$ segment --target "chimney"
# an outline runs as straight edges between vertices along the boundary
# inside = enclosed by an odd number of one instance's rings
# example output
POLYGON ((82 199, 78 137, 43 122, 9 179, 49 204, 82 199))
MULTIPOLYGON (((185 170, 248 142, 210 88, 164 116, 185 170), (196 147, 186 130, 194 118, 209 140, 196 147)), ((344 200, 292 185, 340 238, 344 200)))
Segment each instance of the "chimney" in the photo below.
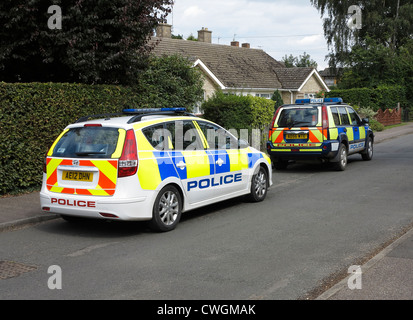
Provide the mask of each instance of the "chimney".
POLYGON ((172 27, 173 26, 165 23, 159 23, 156 29, 156 36, 162 38, 170 38, 172 37, 172 33, 171 31, 172 27))
POLYGON ((239 47, 239 42, 237 41, 232 41, 231 44, 231 46, 235 47, 239 47))
POLYGON ((202 27, 202 29, 198 31, 198 41, 200 42, 211 43, 212 41, 212 31, 209 31, 208 28, 206 28, 202 27))
POLYGON ((244 48, 250 48, 250 43, 243 43, 242 46, 244 48))

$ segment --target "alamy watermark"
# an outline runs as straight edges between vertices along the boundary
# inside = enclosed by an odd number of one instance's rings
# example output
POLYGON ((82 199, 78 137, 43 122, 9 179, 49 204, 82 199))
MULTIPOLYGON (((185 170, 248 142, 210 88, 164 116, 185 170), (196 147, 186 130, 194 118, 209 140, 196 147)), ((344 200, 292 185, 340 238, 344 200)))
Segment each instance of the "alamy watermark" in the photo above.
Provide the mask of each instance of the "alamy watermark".
POLYGON ((47 22, 48 28, 52 30, 57 29, 61 30, 62 28, 62 11, 60 6, 56 5, 53 5, 49 7, 47 12, 50 14, 52 14, 52 16, 50 16, 47 22))
POLYGON ((52 290, 58 289, 58 290, 62 289, 62 270, 60 266, 56 265, 52 265, 50 266, 49 267, 47 273, 52 275, 48 278, 48 280, 47 284, 49 289, 52 290))
POLYGON ((348 14, 351 15, 347 23, 347 26, 352 30, 360 30, 362 27, 362 9, 357 5, 353 5, 348 8, 348 14))
POLYGON ((348 268, 348 273, 352 274, 351 275, 348 279, 347 284, 349 289, 352 290, 358 289, 358 290, 362 289, 362 271, 360 266, 358 265, 353 265, 348 268))

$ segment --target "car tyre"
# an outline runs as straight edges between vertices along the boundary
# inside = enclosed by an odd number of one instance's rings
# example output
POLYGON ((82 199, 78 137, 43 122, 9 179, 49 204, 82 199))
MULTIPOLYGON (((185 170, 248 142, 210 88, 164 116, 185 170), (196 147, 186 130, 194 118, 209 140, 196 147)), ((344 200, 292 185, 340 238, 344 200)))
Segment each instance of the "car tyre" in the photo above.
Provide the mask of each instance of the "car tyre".
POLYGON ((153 207, 153 217, 149 224, 150 228, 155 231, 162 232, 167 232, 175 229, 180 220, 182 212, 182 198, 179 192, 176 187, 172 186, 166 186, 158 194, 153 207))
POLYGON ((257 173, 254 174, 252 178, 250 194, 249 195, 249 200, 253 202, 259 202, 264 200, 266 196, 268 188, 269 183, 268 182, 268 174, 264 167, 260 166, 257 173))
POLYGON ((339 162, 335 163, 335 169, 338 171, 343 171, 346 169, 348 161, 348 154, 346 146, 344 144, 340 144, 340 147, 338 153, 338 161, 339 162))
POLYGON ((367 140, 367 145, 366 149, 361 155, 363 160, 368 161, 372 160, 373 156, 373 142, 371 138, 369 137, 367 140))

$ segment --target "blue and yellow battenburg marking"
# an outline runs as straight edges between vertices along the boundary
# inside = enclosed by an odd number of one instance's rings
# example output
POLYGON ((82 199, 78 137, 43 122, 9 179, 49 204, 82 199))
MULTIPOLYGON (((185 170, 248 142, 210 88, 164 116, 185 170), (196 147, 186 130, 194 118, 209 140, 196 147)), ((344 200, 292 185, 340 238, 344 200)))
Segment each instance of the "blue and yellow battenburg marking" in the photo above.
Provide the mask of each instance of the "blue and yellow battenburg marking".
MULTIPOLYGON (((247 149, 245 152, 239 152, 235 150, 215 150, 211 151, 207 150, 198 150, 196 151, 142 151, 138 153, 139 163, 138 176, 142 188, 146 190, 155 190, 163 180, 173 177, 182 180, 187 180, 196 178, 209 177, 217 174, 222 174, 221 178, 217 178, 218 180, 197 182, 197 186, 203 188, 238 182, 242 180, 242 173, 234 175, 230 173, 252 168, 259 159, 263 158, 262 153, 254 153, 247 149)), ((188 186, 188 191, 194 188, 194 184, 192 181, 188 186)))

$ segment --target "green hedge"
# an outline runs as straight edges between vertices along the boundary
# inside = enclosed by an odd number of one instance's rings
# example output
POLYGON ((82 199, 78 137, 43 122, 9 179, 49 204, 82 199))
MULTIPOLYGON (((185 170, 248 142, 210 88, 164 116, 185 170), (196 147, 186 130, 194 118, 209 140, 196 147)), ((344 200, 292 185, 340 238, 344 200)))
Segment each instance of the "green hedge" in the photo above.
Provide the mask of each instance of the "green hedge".
POLYGON ((202 104, 201 108, 204 113, 204 118, 217 123, 227 129, 236 129, 239 135, 241 129, 249 129, 249 137, 251 137, 252 129, 260 129, 262 134, 261 141, 261 146, 264 151, 265 147, 265 142, 263 146, 263 140, 266 140, 270 123, 274 114, 275 102, 272 100, 268 100, 263 98, 250 96, 239 96, 231 94, 225 94, 218 90, 215 95, 202 104))
POLYGON ((2 82, 0 86, 0 148, 1 152, 0 169, 1 182, 0 187, 1 194, 20 192, 26 189, 35 188, 41 185, 42 175, 42 168, 45 155, 55 139, 68 124, 72 123, 82 116, 91 114, 119 112, 125 106, 138 106, 138 98, 132 89, 118 86, 100 85, 95 86, 78 84, 37 83, 23 84, 10 84, 2 82))
POLYGON ((407 107, 406 89, 402 86, 380 86, 376 88, 365 88, 343 89, 336 89, 332 90, 326 94, 326 97, 339 97, 343 98, 344 102, 362 107, 369 107, 376 111, 383 109, 396 108, 399 101, 402 107, 407 107))

